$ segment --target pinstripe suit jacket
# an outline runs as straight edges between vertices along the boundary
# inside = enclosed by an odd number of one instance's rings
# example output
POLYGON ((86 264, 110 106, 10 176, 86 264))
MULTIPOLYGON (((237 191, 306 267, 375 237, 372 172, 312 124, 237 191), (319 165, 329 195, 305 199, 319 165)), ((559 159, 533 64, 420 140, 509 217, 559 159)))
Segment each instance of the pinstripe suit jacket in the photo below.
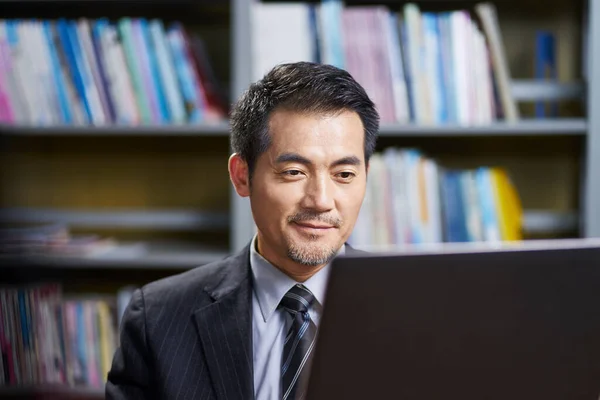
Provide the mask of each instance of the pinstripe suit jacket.
MULTIPOLYGON (((252 337, 252 286, 249 245, 241 251, 223 260, 151 283, 136 291, 123 317, 120 338, 121 345, 116 351, 106 385, 106 398, 110 400, 141 399, 213 399, 217 400, 254 399, 252 337)), ((358 252, 347 246, 347 252, 358 252)))

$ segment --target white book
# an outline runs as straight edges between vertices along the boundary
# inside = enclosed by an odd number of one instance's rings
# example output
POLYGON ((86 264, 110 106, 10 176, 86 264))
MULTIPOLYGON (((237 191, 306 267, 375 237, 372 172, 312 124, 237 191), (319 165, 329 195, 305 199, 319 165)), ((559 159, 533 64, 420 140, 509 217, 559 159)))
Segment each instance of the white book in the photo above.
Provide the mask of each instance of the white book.
POLYGON ((26 123, 27 119, 27 111, 26 106, 24 103, 23 94, 21 90, 19 90, 12 52, 12 50, 7 35, 7 24, 5 20, 0 20, 0 59, 2 63, 4 73, 0 75, 0 77, 3 81, 2 86, 9 98, 12 108, 14 120, 18 124, 26 123))
POLYGON ((394 99, 394 109, 397 123, 406 124, 410 122, 409 103, 408 94, 404 69, 404 64, 401 51, 401 39, 398 24, 397 15, 393 12, 387 19, 387 24, 383 25, 386 31, 387 43, 387 50, 389 54, 390 66, 394 99))
POLYGON ((465 204, 467 205, 465 208, 466 214, 465 214, 467 229, 471 241, 479 242, 484 240, 484 236, 483 229, 481 209, 477 188, 477 184, 475 179, 475 175, 473 171, 467 171, 461 175, 461 186, 465 204))
POLYGON ((387 244, 387 234, 385 225, 386 213, 384 195, 385 197, 385 192, 383 182, 385 178, 385 166, 380 154, 377 153, 372 155, 370 162, 370 167, 369 175, 370 183, 369 188, 371 191, 371 210, 372 218, 371 222, 373 237, 373 244, 378 245, 382 245, 387 244))
POLYGON ((24 70, 26 80, 24 83, 28 88, 28 96, 31 108, 34 113, 34 119, 33 123, 36 125, 47 125, 49 121, 44 92, 40 78, 39 67, 39 61, 37 58, 36 50, 32 39, 31 30, 31 21, 23 21, 17 25, 18 34, 21 53, 27 65, 23 65, 23 60, 20 68, 24 70))
POLYGON ((405 20, 407 43, 407 51, 409 60, 410 86, 411 91, 416 124, 430 124, 432 121, 428 106, 427 97, 426 81, 423 72, 424 68, 422 55, 423 49, 423 32, 421 14, 419 9, 415 4, 409 3, 404 6, 403 12, 405 20))
POLYGON ((407 231, 408 229, 407 210, 408 206, 405 179, 405 167, 402 160, 402 154, 395 148, 391 147, 386 149, 383 154, 387 170, 390 176, 391 188, 391 208, 389 217, 393 222, 394 232, 392 244, 404 244, 408 242, 409 236, 407 231))
POLYGON ((54 76, 53 65, 50 55, 50 51, 45 32, 43 30, 41 22, 34 22, 32 25, 35 44, 35 48, 41 63, 40 70, 40 77, 43 83, 44 93, 49 114, 49 124, 53 125, 63 123, 58 90, 54 76))
POLYGON ((486 37, 489 44, 500 99, 505 119, 509 122, 514 122, 518 121, 520 117, 517 105, 511 91, 511 77, 502 37, 500 30, 495 7, 492 3, 480 3, 475 6, 475 10, 481 20, 486 37))
POLYGON ((109 117, 105 112, 102 102, 100 92, 101 88, 98 86, 98 82, 94 73, 94 65, 93 49, 91 46, 91 39, 89 31, 85 29, 84 20, 79 20, 76 26, 76 33, 79 39, 81 54, 82 65, 84 78, 84 88, 92 116, 92 121, 94 125, 103 125, 109 122, 109 117))
POLYGON ((420 156, 415 150, 405 150, 403 160, 405 164, 406 178, 406 188, 408 196, 408 216, 410 236, 409 243, 421 243, 423 239, 423 231, 421 221, 421 215, 419 183, 419 168, 420 156))
POLYGON ((440 198, 440 186, 439 181, 438 166, 433 160, 427 159, 425 162, 425 177, 427 197, 428 219, 428 231, 429 235, 428 239, 429 243, 438 243, 443 241, 443 235, 441 209, 440 198))
POLYGON ((479 75, 479 66, 480 62, 477 39, 474 24, 469 17, 469 20, 466 31, 468 65, 468 76, 471 78, 467 80, 468 86, 469 111, 469 125, 476 125, 480 124, 480 111, 481 105, 479 102, 479 87, 481 83, 479 75))
POLYGON ((490 61, 490 56, 483 32, 479 30, 477 30, 480 43, 480 48, 482 63, 482 84, 483 98, 482 102, 484 105, 484 122, 489 123, 493 122, 495 118, 494 94, 493 89, 492 73, 490 61))
POLYGON ((456 11, 451 13, 450 20, 453 49, 452 59, 453 63, 453 71, 455 87, 455 97, 457 116, 457 123, 463 125, 469 124, 470 119, 469 100, 468 96, 469 88, 469 81, 471 78, 468 73, 469 69, 469 62, 467 52, 467 23, 462 11, 456 11))
POLYGON ((121 86, 120 77, 120 73, 117 68, 117 64, 115 60, 115 52, 114 45, 110 37, 111 33, 109 32, 110 28, 108 24, 99 28, 100 43, 102 50, 103 57, 99 60, 105 72, 108 88, 109 96, 113 99, 113 103, 115 115, 115 123, 120 125, 123 124, 127 125, 132 123, 134 119, 127 105, 127 100, 126 89, 121 86))
POLYGON ((117 29, 111 25, 107 25, 103 31, 103 42, 108 54, 106 65, 112 83, 110 89, 116 91, 114 97, 117 101, 121 122, 127 124, 138 124, 140 121, 140 115, 135 97, 133 85, 126 62, 124 50, 118 36, 117 29))
POLYGON ((475 114, 472 122, 477 125, 481 125, 486 123, 485 118, 486 118, 485 113, 486 104, 485 97, 485 78, 483 75, 483 54, 477 27, 473 24, 471 24, 471 41, 473 49, 473 71, 474 81, 473 79, 474 87, 473 94, 474 102, 473 100, 475 114))
POLYGON ((301 61, 312 61, 315 50, 312 38, 309 9, 309 4, 293 3, 280 4, 255 2, 251 4, 252 22, 252 77, 253 81, 259 80, 269 71, 278 64, 301 61))
POLYGON ((32 54, 33 50, 31 44, 29 32, 28 23, 22 22, 17 25, 18 45, 18 49, 15 55, 17 63, 16 67, 19 72, 19 77, 27 102, 28 108, 30 112, 30 118, 29 123, 33 125, 44 125, 46 121, 46 113, 44 105, 43 97, 39 95, 39 85, 36 67, 36 57, 32 54))

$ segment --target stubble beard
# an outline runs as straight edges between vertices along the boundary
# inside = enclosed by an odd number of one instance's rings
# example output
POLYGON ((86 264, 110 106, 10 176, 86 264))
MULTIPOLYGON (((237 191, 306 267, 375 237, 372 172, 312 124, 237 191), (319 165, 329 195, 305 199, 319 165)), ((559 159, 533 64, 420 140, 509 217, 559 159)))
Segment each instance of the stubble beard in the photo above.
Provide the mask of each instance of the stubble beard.
POLYGON ((287 242, 287 254, 290 259, 299 264, 313 267, 329 263, 336 255, 339 249, 328 245, 319 243, 319 236, 311 235, 308 243, 296 243, 288 239, 287 242))
MULTIPOLYGON (((287 254, 290 259, 299 264, 313 267, 329 263, 335 256, 339 249, 332 246, 326 243, 321 243, 322 238, 317 235, 309 235, 307 240, 294 241, 290 236, 284 238, 287 243, 287 254)), ((309 210, 302 210, 287 218, 288 223, 316 221, 324 222, 332 226, 339 230, 343 224, 342 220, 337 217, 329 216, 309 210)))

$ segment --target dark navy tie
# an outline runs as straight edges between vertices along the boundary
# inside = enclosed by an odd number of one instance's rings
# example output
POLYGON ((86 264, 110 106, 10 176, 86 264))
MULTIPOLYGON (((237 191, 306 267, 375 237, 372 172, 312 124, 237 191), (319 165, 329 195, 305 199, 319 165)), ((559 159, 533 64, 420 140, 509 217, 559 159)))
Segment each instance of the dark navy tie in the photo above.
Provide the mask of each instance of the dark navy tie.
POLYGON ((308 312, 315 300, 313 295, 307 288, 302 285, 296 285, 289 290, 280 302, 280 306, 291 314, 293 322, 285 338, 282 360, 281 378, 282 388, 281 396, 282 400, 299 400, 303 398, 306 387, 306 381, 308 377, 310 355, 315 343, 316 333, 317 329, 308 312))

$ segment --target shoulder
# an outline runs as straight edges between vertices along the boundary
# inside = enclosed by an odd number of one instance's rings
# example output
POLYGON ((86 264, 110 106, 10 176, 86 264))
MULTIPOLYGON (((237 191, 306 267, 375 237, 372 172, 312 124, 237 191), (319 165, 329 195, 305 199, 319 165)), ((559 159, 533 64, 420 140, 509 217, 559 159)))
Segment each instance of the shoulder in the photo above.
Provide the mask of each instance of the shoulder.
POLYGON ((144 285, 140 290, 146 310, 150 308, 178 307, 182 304, 199 305, 210 300, 212 293, 219 288, 225 286, 234 286, 242 282, 248 272, 249 264, 246 257, 247 249, 217 261, 204 265, 196 267, 188 271, 170 276, 144 285))

